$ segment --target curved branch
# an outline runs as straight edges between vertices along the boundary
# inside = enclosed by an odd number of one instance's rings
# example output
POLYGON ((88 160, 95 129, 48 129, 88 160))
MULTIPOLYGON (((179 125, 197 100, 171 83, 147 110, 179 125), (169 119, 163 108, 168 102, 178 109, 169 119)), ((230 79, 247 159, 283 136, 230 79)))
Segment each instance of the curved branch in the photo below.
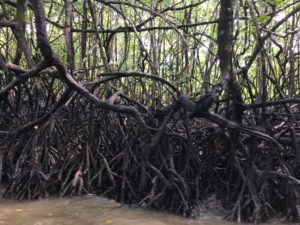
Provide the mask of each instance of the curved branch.
POLYGON ((39 73, 40 72, 48 67, 47 63, 46 62, 42 62, 35 67, 27 71, 26 73, 19 75, 8 84, 0 90, 0 98, 7 94, 9 91, 17 85, 19 85, 25 82, 30 78, 38 75, 39 73))
POLYGON ((110 110, 116 112, 129 114, 135 118, 143 130, 145 134, 149 134, 149 131, 147 130, 145 122, 143 118, 136 108, 132 106, 118 105, 109 104, 108 102, 100 100, 99 98, 91 93, 84 87, 79 83, 67 72, 65 67, 61 60, 55 54, 50 45, 46 29, 46 24, 44 8, 42 0, 30 0, 33 7, 33 11, 35 16, 35 23, 37 35, 38 46, 40 49, 42 54, 46 61, 49 65, 54 65, 58 71, 61 75, 62 79, 70 88, 86 98, 88 100, 93 103, 98 107, 103 109, 110 110))
POLYGON ((107 82, 111 80, 119 79, 123 77, 139 77, 146 78, 158 81, 164 84, 172 89, 178 96, 181 94, 178 88, 168 81, 156 75, 146 73, 138 72, 111 72, 107 73, 102 73, 97 76, 104 77, 104 78, 94 82, 87 83, 86 85, 93 85, 93 89, 97 86, 103 83, 107 82))

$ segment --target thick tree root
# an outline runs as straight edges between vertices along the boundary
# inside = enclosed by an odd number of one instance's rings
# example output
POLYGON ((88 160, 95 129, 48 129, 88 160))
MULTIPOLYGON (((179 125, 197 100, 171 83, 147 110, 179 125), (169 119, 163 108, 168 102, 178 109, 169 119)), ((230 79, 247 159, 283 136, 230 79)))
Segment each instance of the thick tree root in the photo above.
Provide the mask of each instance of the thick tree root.
MULTIPOLYGON (((299 194, 300 180, 299 165, 296 161, 296 154, 292 139, 286 126, 277 127, 277 140, 286 142, 285 147, 280 149, 273 142, 233 131, 222 129, 203 119, 188 120, 182 112, 172 112, 167 122, 160 123, 149 114, 145 116, 147 125, 158 129, 151 128, 148 134, 144 133, 132 117, 97 109, 86 103, 74 102, 41 126, 27 132, 8 134, 1 134, 1 148, 4 155, 2 180, 8 184, 3 197, 17 199, 33 199, 54 196, 78 195, 89 193, 105 196, 127 204, 137 204, 141 206, 165 210, 186 216, 193 216, 204 200, 213 195, 222 202, 224 208, 231 210, 227 218, 238 221, 249 221, 257 223, 279 214, 290 220, 299 220, 299 194)), ((282 122, 275 121, 274 126, 282 122)), ((5 124, 4 118, 0 123, 5 124)))

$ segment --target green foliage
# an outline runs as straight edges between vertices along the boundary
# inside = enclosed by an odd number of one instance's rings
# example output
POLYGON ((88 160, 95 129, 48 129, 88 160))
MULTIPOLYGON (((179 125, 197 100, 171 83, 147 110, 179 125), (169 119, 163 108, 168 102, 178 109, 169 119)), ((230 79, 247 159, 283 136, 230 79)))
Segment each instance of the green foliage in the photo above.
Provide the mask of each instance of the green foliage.
POLYGON ((284 6, 282 5, 286 4, 286 1, 284 0, 266 0, 267 3, 274 6, 275 7, 284 6))
POLYGON ((254 26, 255 23, 259 24, 257 25, 262 25, 267 21, 269 17, 266 15, 259 15, 261 16, 257 16, 253 18, 252 18, 250 22, 251 26, 254 26))

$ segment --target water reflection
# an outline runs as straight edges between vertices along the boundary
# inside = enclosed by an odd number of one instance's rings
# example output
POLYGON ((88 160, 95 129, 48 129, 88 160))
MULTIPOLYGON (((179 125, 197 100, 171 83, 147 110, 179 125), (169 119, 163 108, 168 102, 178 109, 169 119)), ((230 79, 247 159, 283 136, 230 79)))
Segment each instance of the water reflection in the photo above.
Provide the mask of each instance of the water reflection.
MULTIPOLYGON (((0 224, 11 225, 220 225, 231 225, 236 224, 224 221, 219 217, 208 215, 196 220, 183 218, 172 215, 141 209, 122 206, 114 201, 92 196, 87 196, 89 197, 65 199, 48 199, 30 202, 19 202, 4 200, 0 200, 0 224)), ((268 224, 282 224, 279 220, 268 224)))

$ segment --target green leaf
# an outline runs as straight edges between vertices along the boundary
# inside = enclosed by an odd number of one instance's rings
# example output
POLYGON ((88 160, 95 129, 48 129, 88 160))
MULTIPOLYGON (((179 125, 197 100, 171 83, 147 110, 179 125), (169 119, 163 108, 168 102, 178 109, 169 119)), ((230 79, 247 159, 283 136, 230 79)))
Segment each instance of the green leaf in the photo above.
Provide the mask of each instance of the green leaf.
POLYGON ((266 0, 267 3, 276 7, 283 5, 284 5, 285 1, 286 0, 266 0))
POLYGON ((268 16, 266 15, 260 15, 262 16, 257 16, 253 18, 252 18, 250 22, 253 27, 254 23, 258 23, 260 25, 264 24, 268 18, 268 16))

